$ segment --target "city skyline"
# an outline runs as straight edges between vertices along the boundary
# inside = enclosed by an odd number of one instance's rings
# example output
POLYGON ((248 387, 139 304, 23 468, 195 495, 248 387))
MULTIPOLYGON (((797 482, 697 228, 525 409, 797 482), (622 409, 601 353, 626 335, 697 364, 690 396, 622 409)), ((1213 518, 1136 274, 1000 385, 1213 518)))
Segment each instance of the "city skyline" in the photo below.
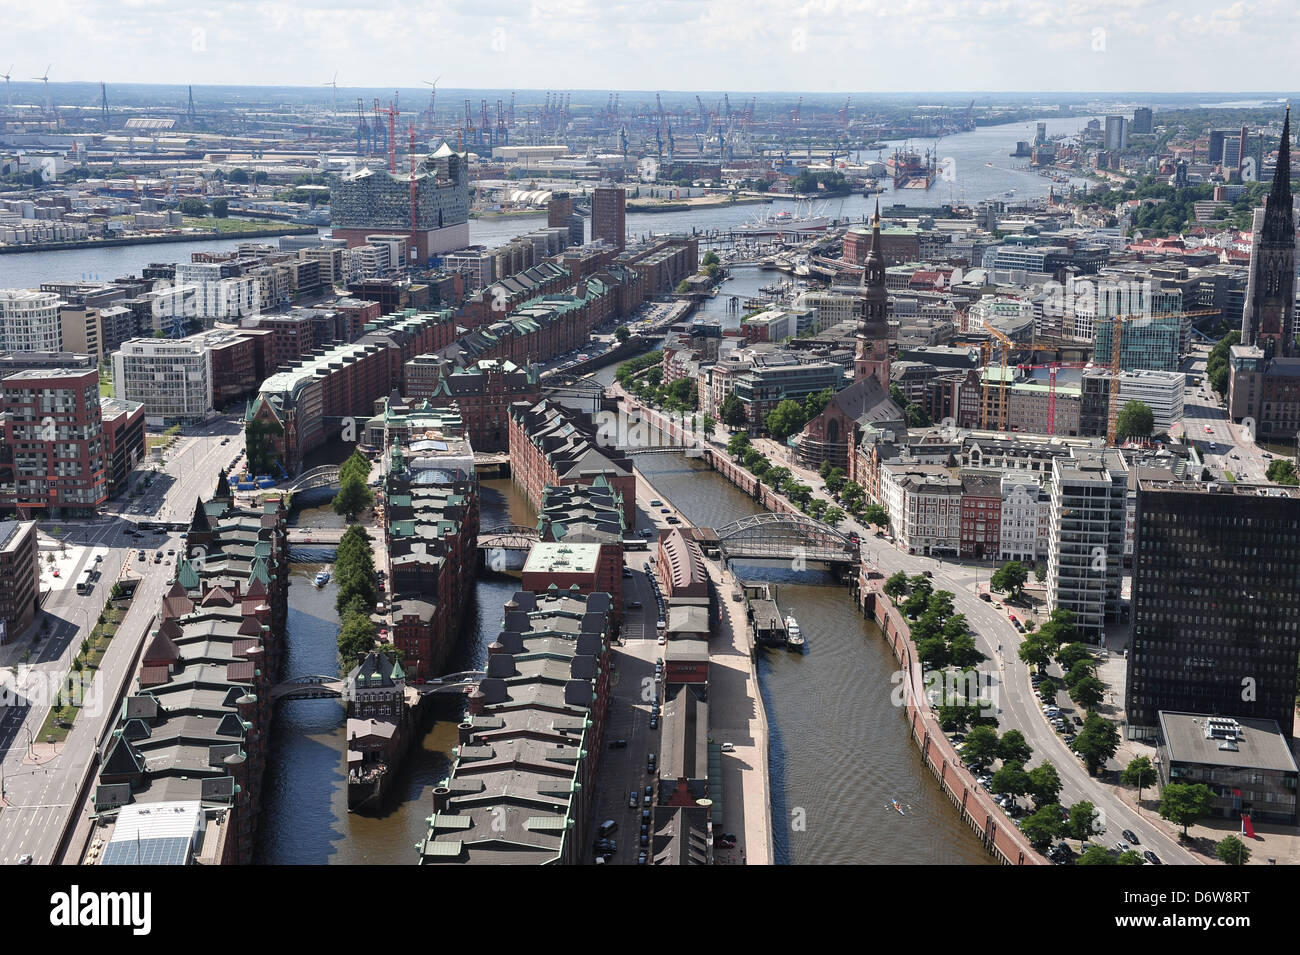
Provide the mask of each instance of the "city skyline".
POLYGON ((349 0, 320 0, 299 4, 236 2, 216 8, 191 2, 64 0, 34 7, 4 1, 16 89, 40 79, 48 65, 50 81, 157 83, 220 85, 234 75, 250 86, 330 86, 353 89, 399 86, 416 89, 432 78, 446 89, 536 87, 536 65, 566 47, 583 55, 554 57, 547 87, 571 89, 732 89, 738 92, 935 92, 977 88, 1000 92, 1193 92, 1213 85, 1204 71, 1187 69, 1187 63, 1232 63, 1231 91, 1269 91, 1300 12, 1275 0, 1178 4, 1163 0, 1129 3, 1107 0, 1060 7, 1042 0, 1017 4, 908 0, 902 2, 818 0, 793 6, 773 0, 701 4, 671 0, 644 5, 573 0, 514 5, 491 1, 464 8, 442 2, 419 8, 349 0), (917 68, 916 25, 923 22, 931 58, 922 74, 917 68), (100 63, 107 50, 114 51, 111 74, 100 63))

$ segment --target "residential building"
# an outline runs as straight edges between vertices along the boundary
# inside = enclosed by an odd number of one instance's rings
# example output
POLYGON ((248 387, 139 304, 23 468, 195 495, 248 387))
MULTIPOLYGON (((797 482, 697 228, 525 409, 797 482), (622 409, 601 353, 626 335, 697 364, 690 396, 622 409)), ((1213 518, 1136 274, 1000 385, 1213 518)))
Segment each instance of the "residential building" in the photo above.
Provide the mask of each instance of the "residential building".
POLYGON ((591 241, 603 240, 620 251, 626 249, 626 193, 622 186, 605 183, 593 190, 591 197, 592 220, 591 231, 591 241))
POLYGON ((146 449, 145 434, 145 410, 142 403, 107 397, 101 397, 100 406, 103 425, 104 447, 107 472, 107 492, 110 498, 125 490, 130 473, 144 457, 146 449))
POLYGON ((15 352, 57 352, 63 349, 60 316, 60 298, 54 292, 36 292, 24 290, 0 290, 0 350, 15 352))
POLYGON ((39 559, 36 522, 0 521, 0 645, 13 641, 34 621, 38 606, 39 592, 39 559))
POLYGON ((1076 630, 1090 642, 1102 642, 1106 620, 1119 618, 1121 603, 1121 581, 1126 523, 1127 465, 1122 455, 1115 449, 1077 449, 1073 457, 1053 460, 1052 509, 1052 531, 1049 541, 1047 592, 1048 610, 1064 609, 1074 613, 1076 630))
POLYGON ((128 340, 114 356, 114 390, 117 397, 144 404, 147 425, 160 428, 174 424, 202 420, 213 407, 212 352, 201 337, 177 340, 144 338, 128 340))

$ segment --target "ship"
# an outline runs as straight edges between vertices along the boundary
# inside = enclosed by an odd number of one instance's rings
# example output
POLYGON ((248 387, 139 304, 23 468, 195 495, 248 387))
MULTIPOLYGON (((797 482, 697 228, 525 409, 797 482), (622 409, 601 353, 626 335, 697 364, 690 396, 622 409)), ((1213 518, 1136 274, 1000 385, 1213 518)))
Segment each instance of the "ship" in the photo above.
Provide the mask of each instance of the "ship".
POLYGON ((324 586, 330 581, 330 575, 328 570, 321 570, 315 577, 313 582, 315 586, 319 588, 324 586))
POLYGON ((937 160, 933 150, 927 150, 924 155, 905 147, 895 151, 886 162, 887 172, 892 178, 895 189, 911 188, 916 189, 929 189, 937 179, 937 160))
POLYGON ((797 208, 795 213, 784 211, 774 214, 760 216, 735 228, 734 232, 751 235, 798 236, 807 233, 826 231, 832 224, 831 218, 820 214, 809 207, 806 212, 800 212, 797 208))
POLYGON ((880 185, 877 179, 873 178, 868 180, 863 189, 863 193, 868 196, 881 194, 885 192, 884 187, 880 185))
POLYGON ((802 650, 806 642, 798 623, 793 615, 787 615, 785 621, 787 636, 786 640, 787 646, 793 649, 797 649, 802 650))

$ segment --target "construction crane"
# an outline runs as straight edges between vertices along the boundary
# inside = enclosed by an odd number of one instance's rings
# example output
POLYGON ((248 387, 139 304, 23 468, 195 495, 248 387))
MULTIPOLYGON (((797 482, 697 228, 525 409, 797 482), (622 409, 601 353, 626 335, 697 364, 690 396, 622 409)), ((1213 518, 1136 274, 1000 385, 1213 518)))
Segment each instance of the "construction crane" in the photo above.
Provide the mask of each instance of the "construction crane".
POLYGON ((411 258, 418 255, 418 191, 416 175, 416 156, 415 129, 413 121, 409 126, 409 145, 410 167, 409 191, 411 237, 412 246, 407 265, 411 267, 411 258))
POLYGON ((472 142, 475 134, 472 116, 472 105, 471 100, 467 98, 464 102, 464 111, 465 113, 464 122, 466 142, 472 142))
POLYGON ((628 141, 626 132, 626 128, 625 126, 620 129, 620 144, 624 162, 626 162, 628 153, 628 141))
POLYGON ((440 75, 433 81, 422 81, 431 87, 428 111, 428 116, 427 129, 430 134, 434 132, 435 116, 436 94, 436 86, 442 77, 440 75))
MULTIPOLYGON (((997 430, 1005 430, 1008 411, 1007 391, 1008 385, 1008 358, 1011 350, 1046 351, 1058 351, 1055 346, 1017 343, 985 319, 982 323, 983 328, 1000 343, 1000 359, 999 404, 997 430)), ((991 343, 981 341, 982 363, 985 369, 981 400, 981 429, 988 430, 989 391, 988 369, 991 359, 991 343)), ((1049 421, 1054 424, 1055 377, 1049 373, 1049 421)))
POLYGON ((331 87, 333 88, 333 112, 337 113, 338 108, 337 93, 338 86, 337 85, 337 71, 336 71, 331 81, 322 84, 322 86, 331 87))
POLYGON ((387 113, 387 133, 388 167, 390 173, 396 173, 396 156, 395 145, 396 131, 395 126, 398 113, 395 102, 390 104, 387 113))
POLYGON ((701 131, 707 130, 708 126, 708 121, 704 105, 700 96, 696 94, 697 105, 699 113, 699 118, 701 131))
POLYGON ((375 143, 374 134, 365 118, 364 102, 362 98, 357 98, 357 107, 358 122, 357 131, 357 153, 361 156, 364 142, 367 154, 373 154, 375 143))
POLYGON ((101 81, 101 114, 104 132, 109 131, 110 119, 106 91, 106 85, 101 81))
POLYGON ((6 99, 6 106, 12 106, 11 99, 10 84, 13 66, 12 64, 8 71, 2 75, 5 83, 6 99))

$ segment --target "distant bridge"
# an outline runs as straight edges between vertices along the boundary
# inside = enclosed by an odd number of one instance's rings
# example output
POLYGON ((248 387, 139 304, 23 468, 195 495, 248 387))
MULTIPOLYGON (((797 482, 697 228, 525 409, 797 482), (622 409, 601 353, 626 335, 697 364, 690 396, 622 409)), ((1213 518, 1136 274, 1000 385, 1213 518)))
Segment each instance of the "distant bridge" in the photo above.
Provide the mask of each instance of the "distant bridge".
POLYGON ((272 687, 270 692, 272 704, 286 700, 334 698, 338 699, 342 697, 343 683, 339 677, 324 675, 305 675, 288 680, 272 687))
POLYGON ((329 465, 312 469, 303 473, 281 488, 291 492, 334 485, 339 482, 339 465, 329 465))
POLYGON ((504 525, 480 530, 477 543, 480 550, 491 549, 528 550, 541 538, 536 528, 522 525, 504 525))
POLYGON ((845 535, 822 522, 801 514, 789 513, 762 513, 741 519, 716 529, 721 551, 726 559, 741 557, 755 559, 802 560, 832 563, 856 563, 859 559, 859 548, 845 535))

